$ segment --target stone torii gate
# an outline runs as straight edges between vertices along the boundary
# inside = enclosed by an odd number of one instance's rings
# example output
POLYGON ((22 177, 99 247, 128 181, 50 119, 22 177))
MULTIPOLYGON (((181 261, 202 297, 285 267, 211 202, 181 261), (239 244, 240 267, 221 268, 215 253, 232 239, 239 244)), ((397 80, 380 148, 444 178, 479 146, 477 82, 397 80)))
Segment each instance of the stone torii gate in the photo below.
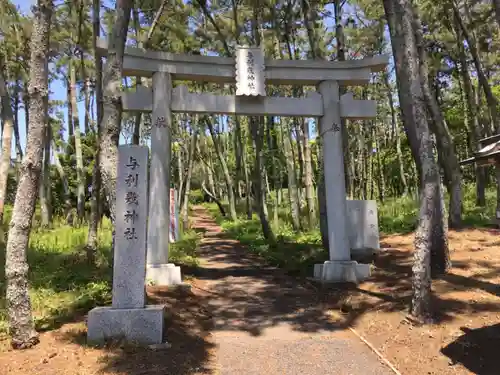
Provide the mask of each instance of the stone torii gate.
MULTIPOLYGON (((387 55, 342 62, 283 60, 264 60, 261 48, 237 48, 236 59, 216 57, 180 55, 126 48, 123 65, 123 76, 152 77, 152 88, 139 86, 137 91, 123 94, 123 110, 152 112, 151 159, 148 177, 148 146, 119 145, 117 192, 117 215, 115 225, 115 237, 112 306, 95 308, 88 313, 88 341, 99 342, 111 337, 119 337, 148 344, 162 343, 164 328, 164 306, 145 306, 145 277, 160 286, 181 283, 181 269, 170 262, 168 257, 170 209, 170 169, 172 112, 186 112, 204 114, 221 114, 318 117, 323 150, 329 241, 329 261, 315 265, 314 277, 325 282, 356 282, 370 275, 370 265, 357 263, 351 260, 350 236, 364 230, 370 215, 376 218, 376 205, 373 201, 371 207, 362 214, 357 204, 355 215, 348 216, 344 174, 341 119, 365 119, 376 117, 376 102, 367 100, 355 100, 351 94, 339 95, 339 86, 368 84, 372 72, 383 71, 388 61, 387 55), (206 93, 190 93, 185 86, 172 87, 175 80, 189 80, 203 82, 236 83, 237 95, 223 96, 206 93), (265 97, 265 82, 280 85, 316 85, 319 91, 310 93, 305 98, 265 97)), ((107 43, 99 40, 100 53, 107 54, 107 43)), ((374 241, 366 236, 357 242, 374 241)), ((372 221, 370 227, 375 228, 377 224, 372 221)))
MULTIPOLYGON (((138 86, 137 91, 124 93, 122 99, 124 111, 152 112, 151 153, 147 239, 147 263, 146 278, 158 285, 176 284, 181 282, 180 268, 168 262, 169 232, 171 136, 172 113, 183 112, 202 114, 252 115, 314 117, 319 118, 319 128, 323 146, 323 152, 329 240, 329 261, 315 267, 315 278, 327 281, 357 281, 370 275, 369 266, 352 261, 348 236, 341 119, 367 119, 376 117, 376 102, 369 100, 354 100, 352 93, 339 96, 339 86, 368 85, 372 73, 384 70, 388 62, 388 56, 383 55, 357 60, 334 62, 319 60, 264 60, 261 48, 238 47, 235 58, 173 54, 126 47, 123 65, 123 76, 152 77, 152 88, 138 86), (178 80, 217 83, 236 83, 237 89, 236 95, 216 95, 208 93, 190 93, 186 86, 173 87, 173 82, 178 80), (304 85, 317 87, 317 92, 310 92, 303 98, 277 97, 266 97, 265 83, 277 85, 304 85)), ((107 53, 107 43, 101 39, 98 44, 101 53, 107 53)))

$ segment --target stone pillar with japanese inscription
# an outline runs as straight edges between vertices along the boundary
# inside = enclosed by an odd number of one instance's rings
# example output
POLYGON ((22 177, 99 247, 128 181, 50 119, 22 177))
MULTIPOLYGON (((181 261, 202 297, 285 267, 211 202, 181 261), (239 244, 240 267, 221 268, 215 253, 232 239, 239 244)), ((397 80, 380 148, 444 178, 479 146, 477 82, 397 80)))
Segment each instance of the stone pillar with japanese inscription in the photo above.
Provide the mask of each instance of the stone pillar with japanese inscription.
POLYGON ((146 264, 146 237, 148 210, 147 204, 148 172, 148 148, 144 146, 119 146, 118 174, 116 197, 115 246, 114 261, 112 307, 117 308, 144 308, 145 294, 144 284, 146 264))
POLYGON ((370 274, 369 265, 359 264, 351 260, 347 223, 347 209, 344 170, 343 150, 339 85, 334 81, 324 81, 319 84, 319 89, 323 102, 323 116, 319 118, 319 129, 322 142, 324 185, 325 183, 328 228, 329 250, 329 261, 315 265, 314 274, 315 278, 327 282, 355 282, 366 277, 370 274))
POLYGON ((92 342, 102 342, 109 338, 121 338, 146 344, 161 343, 163 338, 163 306, 145 306, 146 242, 148 211, 148 175, 149 152, 148 146, 123 145, 118 148, 118 163, 116 201, 115 239, 113 273, 112 307, 98 307, 91 310, 88 316, 88 340, 92 342))
POLYGON ((170 222, 170 174, 172 117, 171 110, 172 86, 172 79, 169 73, 158 72, 153 75, 153 104, 151 138, 151 162, 149 196, 149 214, 147 240, 147 258, 146 281, 155 285, 169 285, 182 283, 180 267, 169 262, 170 222))

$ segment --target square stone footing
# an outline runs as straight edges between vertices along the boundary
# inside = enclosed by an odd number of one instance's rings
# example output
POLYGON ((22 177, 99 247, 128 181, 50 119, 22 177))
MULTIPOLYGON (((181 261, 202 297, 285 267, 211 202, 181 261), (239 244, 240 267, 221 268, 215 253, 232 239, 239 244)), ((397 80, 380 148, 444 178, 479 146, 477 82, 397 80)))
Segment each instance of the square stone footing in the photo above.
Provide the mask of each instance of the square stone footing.
POLYGON ((180 266, 176 266, 172 263, 167 264, 148 264, 146 270, 146 281, 148 284, 150 283, 155 286, 165 286, 181 284, 182 282, 181 271, 180 266))
POLYGON ((98 307, 91 310, 88 315, 87 324, 88 329, 87 336, 88 343, 103 343, 107 339, 124 339, 127 341, 146 345, 162 343, 164 326, 164 308, 160 305, 150 305, 143 308, 131 309, 115 309, 111 307, 98 307))
POLYGON ((369 277, 371 273, 371 264, 360 264, 355 261, 325 261, 324 264, 315 264, 314 269, 314 279, 320 282, 329 283, 335 283, 348 282, 357 283, 369 277))

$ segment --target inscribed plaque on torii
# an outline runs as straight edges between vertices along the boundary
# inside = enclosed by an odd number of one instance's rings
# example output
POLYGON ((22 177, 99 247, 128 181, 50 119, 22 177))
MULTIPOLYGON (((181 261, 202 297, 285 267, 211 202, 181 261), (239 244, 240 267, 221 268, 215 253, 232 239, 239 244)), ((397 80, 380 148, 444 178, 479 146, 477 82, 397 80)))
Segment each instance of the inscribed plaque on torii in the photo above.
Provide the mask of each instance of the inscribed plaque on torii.
POLYGON ((266 96, 265 85, 265 72, 264 55, 262 49, 259 47, 246 47, 238 46, 236 50, 236 56, 235 60, 236 64, 236 96, 266 96))

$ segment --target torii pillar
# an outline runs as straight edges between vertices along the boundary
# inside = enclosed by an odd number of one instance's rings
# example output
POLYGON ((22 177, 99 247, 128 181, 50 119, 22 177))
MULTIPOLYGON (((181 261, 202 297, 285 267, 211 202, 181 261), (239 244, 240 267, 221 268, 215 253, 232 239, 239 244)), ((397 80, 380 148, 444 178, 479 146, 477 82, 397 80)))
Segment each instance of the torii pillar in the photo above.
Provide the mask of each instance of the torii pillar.
POLYGON ((163 72, 155 72, 152 80, 153 86, 151 144, 151 158, 149 196, 149 206, 147 240, 147 251, 146 282, 156 285, 173 285, 182 283, 180 267, 169 262, 170 226, 170 172, 172 115, 171 111, 172 87, 172 78, 170 74, 163 72))
MULTIPOLYGON (((348 236, 346 191, 344 173, 344 161, 342 135, 341 116, 341 105, 338 81, 324 81, 319 84, 318 90, 322 96, 323 106, 323 116, 319 118, 319 128, 322 144, 324 181, 326 196, 329 248, 329 260, 321 264, 316 264, 314 268, 314 278, 321 282, 352 282, 356 283, 370 276, 370 264, 359 264, 351 259, 351 251, 348 236)), ((357 105, 364 105, 362 101, 357 105)))

